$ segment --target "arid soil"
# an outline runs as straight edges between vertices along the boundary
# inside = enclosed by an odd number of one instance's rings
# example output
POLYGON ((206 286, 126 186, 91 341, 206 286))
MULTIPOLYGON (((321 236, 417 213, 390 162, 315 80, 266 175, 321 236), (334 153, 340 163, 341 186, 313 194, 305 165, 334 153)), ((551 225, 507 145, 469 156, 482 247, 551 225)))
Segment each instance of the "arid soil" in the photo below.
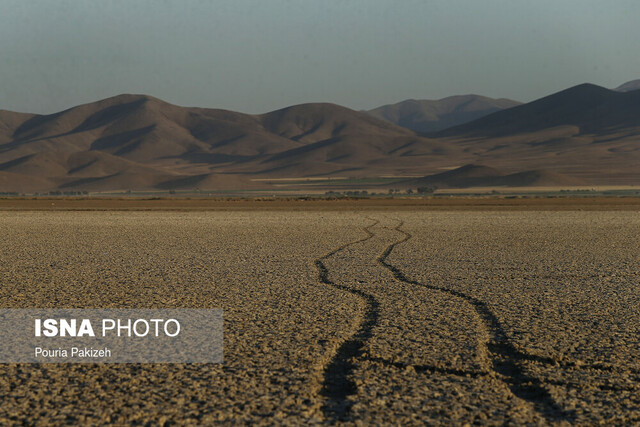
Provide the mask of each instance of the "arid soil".
POLYGON ((637 210, 578 209, 511 210, 494 206, 489 209, 393 209, 384 206, 379 209, 277 209, 172 211, 51 211, 25 210, 0 212, 0 302, 2 308, 41 307, 86 308, 224 308, 225 356, 224 364, 82 364, 0 364, 0 424, 282 424, 534 424, 640 423, 640 338, 638 332, 640 305, 640 217, 637 210))
MULTIPOLYGON (((408 210, 442 210, 446 211, 459 210, 467 211, 498 210, 527 210, 531 211, 552 210, 579 210, 600 211, 623 210, 640 211, 640 197, 530 197, 511 198, 486 196, 484 197, 404 197, 327 199, 317 198, 249 198, 245 199, 237 198, 222 199, 210 198, 185 198, 181 197, 151 198, 64 198, 60 197, 16 198, 0 198, 0 211, 200 211, 256 211, 348 211, 385 210, 389 211, 408 210)), ((542 189, 547 192, 554 189, 542 189)))

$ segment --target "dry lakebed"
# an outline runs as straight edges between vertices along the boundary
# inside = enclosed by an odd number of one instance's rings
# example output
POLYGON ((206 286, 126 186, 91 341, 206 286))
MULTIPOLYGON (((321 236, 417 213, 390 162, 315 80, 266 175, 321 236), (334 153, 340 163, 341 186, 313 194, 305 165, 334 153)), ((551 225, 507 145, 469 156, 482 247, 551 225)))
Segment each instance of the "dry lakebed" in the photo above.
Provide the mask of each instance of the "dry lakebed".
POLYGON ((5 308, 222 308, 224 312, 224 364, 0 364, 0 425, 102 424, 340 424, 353 425, 490 424, 640 424, 640 216, 637 209, 441 209, 289 209, 100 211, 0 210, 0 307, 5 308))

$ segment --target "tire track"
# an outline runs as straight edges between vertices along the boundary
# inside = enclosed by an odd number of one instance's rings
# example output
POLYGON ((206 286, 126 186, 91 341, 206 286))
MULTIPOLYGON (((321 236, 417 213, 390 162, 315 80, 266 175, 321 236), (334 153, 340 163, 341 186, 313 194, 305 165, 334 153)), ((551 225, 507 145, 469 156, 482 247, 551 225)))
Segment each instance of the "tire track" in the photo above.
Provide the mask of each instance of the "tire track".
POLYGON ((550 361, 546 358, 532 356, 519 351, 510 341, 505 330, 498 319, 489 308, 486 303, 472 296, 459 291, 416 281, 409 278, 398 268, 387 261, 389 256, 395 247, 409 240, 414 236, 402 229, 405 221, 399 220, 399 224, 394 229, 405 237, 389 245, 377 260, 383 267, 390 271, 397 280, 409 284, 423 287, 457 297, 471 305, 481 320, 489 335, 489 341, 485 344, 490 365, 497 378, 506 384, 514 395, 533 404, 535 410, 549 421, 570 420, 574 418, 573 412, 567 412, 558 405, 539 379, 526 374, 522 365, 522 361, 533 360, 543 363, 550 361))
POLYGON ((321 283, 342 291, 348 292, 361 298, 365 303, 365 312, 356 332, 348 338, 340 345, 330 361, 326 364, 320 394, 328 400, 321 408, 326 418, 334 422, 346 420, 351 406, 346 397, 357 393, 357 387, 350 377, 356 367, 354 359, 359 357, 366 342, 372 335, 372 330, 379 322, 379 304, 375 297, 361 290, 333 282, 329 277, 329 271, 323 261, 348 247, 371 239, 375 234, 370 230, 380 222, 374 219, 375 222, 361 229, 368 235, 364 238, 344 244, 319 258, 314 262, 318 270, 318 278, 321 283))

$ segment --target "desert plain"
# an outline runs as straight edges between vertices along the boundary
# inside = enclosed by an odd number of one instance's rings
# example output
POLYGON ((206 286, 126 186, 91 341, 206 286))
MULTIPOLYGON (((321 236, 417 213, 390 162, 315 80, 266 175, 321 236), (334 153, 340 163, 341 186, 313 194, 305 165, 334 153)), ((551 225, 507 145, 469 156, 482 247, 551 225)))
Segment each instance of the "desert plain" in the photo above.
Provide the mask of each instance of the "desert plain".
POLYGON ((0 214, 0 304, 4 308, 222 308, 224 312, 224 364, 0 364, 0 423, 34 425, 69 424, 205 425, 214 424, 462 425, 467 424, 500 425, 632 424, 640 422, 640 214, 636 199, 507 201, 492 199, 467 204, 459 200, 427 206, 399 201, 339 203, 287 202, 198 204, 170 203, 178 209, 132 201, 109 210, 109 202, 2 202, 0 214))

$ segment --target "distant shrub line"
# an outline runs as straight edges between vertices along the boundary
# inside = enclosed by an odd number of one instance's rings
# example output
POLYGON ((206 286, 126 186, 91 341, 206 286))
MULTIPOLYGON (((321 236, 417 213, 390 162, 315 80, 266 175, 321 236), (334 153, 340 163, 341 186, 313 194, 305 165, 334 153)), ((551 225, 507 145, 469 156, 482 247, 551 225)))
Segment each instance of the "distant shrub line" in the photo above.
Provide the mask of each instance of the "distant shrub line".
POLYGON ((382 192, 378 193, 374 192, 369 192, 365 190, 359 191, 353 191, 351 190, 342 192, 333 190, 325 192, 325 196, 330 197, 359 197, 380 196, 385 195, 416 194, 420 195, 433 194, 437 188, 433 187, 419 187, 416 189, 408 189, 403 191, 399 189, 389 189, 386 194, 382 192))

